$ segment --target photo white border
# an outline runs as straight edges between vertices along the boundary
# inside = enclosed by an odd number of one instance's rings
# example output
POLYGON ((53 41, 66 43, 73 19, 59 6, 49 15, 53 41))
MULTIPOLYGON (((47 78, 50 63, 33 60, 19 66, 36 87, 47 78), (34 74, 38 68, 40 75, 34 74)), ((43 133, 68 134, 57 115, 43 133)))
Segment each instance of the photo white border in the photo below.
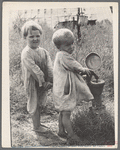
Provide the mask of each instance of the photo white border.
MULTIPOLYGON (((116 2, 3 2, 2 13, 2 133, 2 147, 5 148, 11 148, 11 144, 10 125, 10 106, 9 87, 9 13, 11 10, 15 10, 36 9, 40 9, 40 6, 42 9, 47 8, 66 8, 84 7, 103 7, 109 6, 107 5, 113 6, 113 31, 114 35, 113 35, 114 63, 114 93, 115 109, 114 107, 115 113, 115 146, 109 147, 107 145, 103 147, 99 146, 87 146, 81 148, 84 148, 117 148, 118 144, 117 145, 118 139, 118 3, 116 2)), ((80 148, 82 147, 80 145, 79 148, 80 148)))

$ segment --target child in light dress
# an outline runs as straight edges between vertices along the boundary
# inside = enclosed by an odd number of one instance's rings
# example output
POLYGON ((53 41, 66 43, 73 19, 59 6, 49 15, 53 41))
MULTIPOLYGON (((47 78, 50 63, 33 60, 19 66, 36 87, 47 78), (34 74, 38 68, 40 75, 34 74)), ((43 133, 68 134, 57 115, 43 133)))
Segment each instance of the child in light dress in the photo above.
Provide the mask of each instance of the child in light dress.
POLYGON ((53 87, 54 103, 56 108, 59 112, 59 130, 58 134, 60 137, 67 138, 69 143, 72 144, 79 143, 80 141, 79 137, 74 133, 72 127, 70 119, 71 113, 77 104, 79 102, 84 100, 88 102, 93 100, 94 99, 92 94, 91 93, 89 88, 84 80, 80 74, 81 73, 89 75, 91 70, 87 68, 83 68, 81 64, 72 57, 71 55, 74 50, 74 36, 72 32, 68 29, 64 28, 56 31, 53 35, 52 40, 56 47, 58 48, 59 52, 57 52, 56 57, 54 62, 53 75, 53 87))
POLYGON ((40 122, 41 111, 44 106, 45 106, 47 98, 47 91, 52 87, 53 77, 53 69, 51 59, 49 55, 48 51, 43 48, 39 46, 42 33, 42 29, 40 25, 35 22, 31 20, 32 21, 27 21, 22 28, 22 30, 23 38, 26 39, 27 45, 23 50, 21 54, 22 73, 23 75, 24 85, 28 99, 27 105, 27 109, 32 118, 33 124, 33 130, 39 132, 46 132, 47 128, 44 127, 40 122))

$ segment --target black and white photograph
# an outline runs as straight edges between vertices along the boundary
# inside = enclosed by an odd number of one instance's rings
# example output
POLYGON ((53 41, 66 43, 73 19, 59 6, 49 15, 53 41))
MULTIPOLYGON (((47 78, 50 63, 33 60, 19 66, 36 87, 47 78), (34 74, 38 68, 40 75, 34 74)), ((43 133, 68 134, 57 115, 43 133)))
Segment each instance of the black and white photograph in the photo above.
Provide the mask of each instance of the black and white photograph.
POLYGON ((3 2, 2 29, 2 100, 2 147, 5 148, 110 148, 117 148, 118 144, 118 3, 116 2, 32 2, 3 2))

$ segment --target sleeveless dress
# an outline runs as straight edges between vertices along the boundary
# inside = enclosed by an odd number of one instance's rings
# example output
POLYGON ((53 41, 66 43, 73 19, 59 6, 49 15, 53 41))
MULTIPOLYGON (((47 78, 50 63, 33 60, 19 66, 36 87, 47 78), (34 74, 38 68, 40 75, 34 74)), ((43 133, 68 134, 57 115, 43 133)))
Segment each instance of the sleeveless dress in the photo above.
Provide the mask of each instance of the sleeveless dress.
POLYGON ((54 102, 55 106, 58 111, 72 111, 79 102, 85 100, 93 99, 93 95, 91 93, 89 88, 86 83, 82 77, 79 73, 83 68, 80 63, 75 60, 70 54, 64 51, 57 52, 54 64, 53 73, 53 90, 54 102))

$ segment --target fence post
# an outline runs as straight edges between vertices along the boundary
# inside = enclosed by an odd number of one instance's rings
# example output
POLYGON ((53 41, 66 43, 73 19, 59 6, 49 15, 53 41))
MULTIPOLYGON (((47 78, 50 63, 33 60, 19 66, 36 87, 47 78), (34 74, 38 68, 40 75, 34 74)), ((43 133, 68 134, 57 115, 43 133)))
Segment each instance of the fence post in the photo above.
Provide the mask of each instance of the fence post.
POLYGON ((75 29, 75 18, 73 16, 73 29, 75 29))
POLYGON ((81 37, 80 26, 80 8, 78 8, 77 21, 77 29, 78 37, 78 41, 79 41, 81 37))

